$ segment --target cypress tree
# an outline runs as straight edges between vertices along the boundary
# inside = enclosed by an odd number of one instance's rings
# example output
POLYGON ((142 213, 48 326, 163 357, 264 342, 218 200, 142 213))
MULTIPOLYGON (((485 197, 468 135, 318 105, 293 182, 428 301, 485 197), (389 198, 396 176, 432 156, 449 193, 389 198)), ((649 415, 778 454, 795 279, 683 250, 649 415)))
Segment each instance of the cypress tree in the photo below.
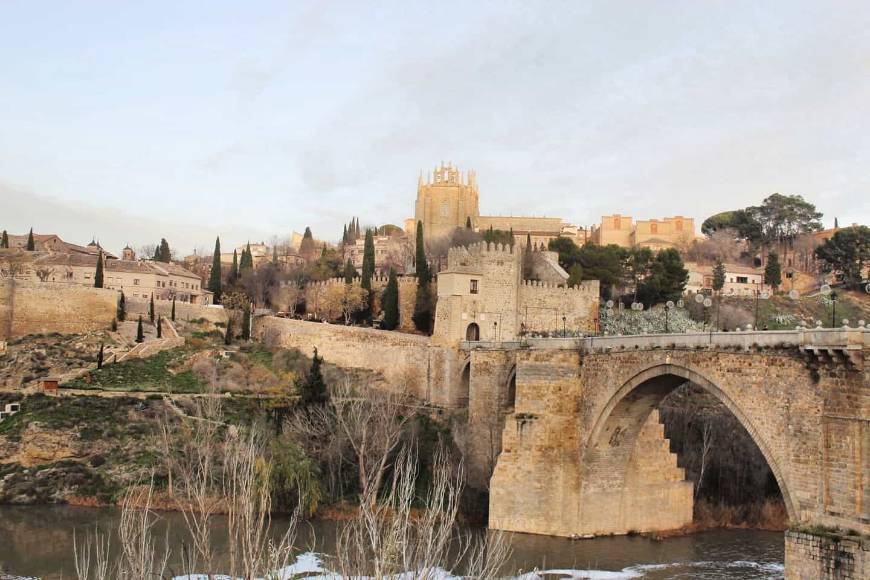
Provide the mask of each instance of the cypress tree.
POLYGON ((472 228, 472 224, 470 216, 467 216, 465 227, 467 230, 471 230, 472 228))
POLYGON ((166 263, 169 263, 171 260, 171 251, 168 243, 165 238, 161 238, 160 242, 157 246, 155 250, 154 260, 166 263))
POLYGON ((138 319, 137 331, 136 342, 140 343, 144 341, 144 332, 141 314, 138 319))
POLYGON ((323 359, 319 355, 315 347, 311 367, 304 381, 297 383, 297 387, 300 397, 300 405, 307 406, 314 404, 321 404, 327 402, 329 398, 322 372, 321 367, 323 359))
POLYGON ((121 291, 119 299, 117 309, 117 315, 116 317, 118 321, 124 321, 126 317, 126 302, 124 293, 121 291))
POLYGON ((9 241, 7 231, 4 229, 2 233, 2 237, 0 237, 0 248, 8 249, 9 247, 9 241))
POLYGON ((158 316, 156 328, 157 338, 162 338, 162 317, 158 316))
POLYGON ((94 288, 103 288, 104 286, 103 258, 102 251, 99 251, 98 256, 94 278, 94 288))
POLYGON ((392 330, 398 327, 399 323, 399 291, 397 277, 395 271, 391 267, 388 282, 382 297, 384 316, 381 328, 387 330, 392 330))
POLYGON ((26 244, 26 250, 29 251, 35 251, 35 243, 33 233, 33 229, 31 228, 29 232, 28 237, 26 244))
POLYGON ((238 254, 236 249, 234 249, 233 254, 233 259, 230 271, 228 275, 228 285, 233 285, 237 281, 239 274, 239 269, 238 254))
POLYGON ((723 289, 726 279, 726 269, 720 258, 717 258, 716 263, 712 271, 712 287, 714 291, 718 292, 723 289))
POLYGON ((232 316, 228 317, 224 339, 225 345, 231 345, 233 337, 232 334, 232 316))
POLYGON ((362 287, 367 290, 371 290, 371 283, 375 268, 375 252, 372 229, 367 229, 365 237, 362 270, 362 287))
POLYGON ((768 260, 765 267, 764 276, 765 282, 776 290, 782 284, 781 269, 778 253, 771 251, 768 255, 768 260))
POLYGON ((347 246, 348 242, 348 229, 346 224, 343 225, 342 244, 347 246))
POLYGON ((241 336, 243 340, 250 340, 250 319, 251 315, 250 308, 246 306, 243 310, 242 314, 243 316, 242 325, 241 336))
POLYGON ((152 292, 150 299, 149 310, 149 318, 151 323, 153 324, 155 320, 155 313, 154 296, 152 292))
POLYGON ((418 221, 416 233, 416 251, 415 260, 418 285, 424 285, 428 286, 431 280, 431 276, 426 258, 424 240, 423 226, 422 221, 418 221))
POLYGON ((97 358, 97 368, 98 370, 102 368, 104 360, 104 343, 101 342, 100 347, 97 358))
POLYGON ((173 297, 171 309, 171 319, 174 323, 176 320, 176 299, 177 298, 173 297))
POLYGON ((253 270, 253 261, 252 254, 250 248, 250 243, 248 242, 245 250, 243 250, 240 262, 239 263, 239 277, 241 277, 246 270, 253 270))
POLYGON ((222 291, 221 284, 221 272, 220 249, 220 241, 218 236, 216 239, 214 252, 212 266, 207 287, 214 295, 214 303, 219 305, 221 298, 222 291))
POLYGON ((353 283, 353 279, 356 274, 356 270, 350 258, 348 258, 345 264, 344 271, 344 275, 345 283, 349 285, 353 283))

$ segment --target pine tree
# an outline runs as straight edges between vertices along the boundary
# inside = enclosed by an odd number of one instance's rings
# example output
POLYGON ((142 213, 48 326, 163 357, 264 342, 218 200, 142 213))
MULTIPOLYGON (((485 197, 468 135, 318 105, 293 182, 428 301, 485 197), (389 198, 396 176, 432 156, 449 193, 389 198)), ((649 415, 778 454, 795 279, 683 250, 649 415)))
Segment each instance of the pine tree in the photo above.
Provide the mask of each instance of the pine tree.
POLYGON ((136 342, 140 343, 144 341, 144 332, 142 319, 141 314, 138 319, 137 331, 136 342))
POLYGON ((233 259, 230 271, 228 275, 228 285, 231 286, 236 282, 239 276, 239 269, 238 254, 236 249, 234 249, 233 254, 233 259))
POLYGON ((173 297, 171 309, 171 318, 172 322, 176 322, 176 299, 177 298, 173 297))
POLYGON ((764 273, 765 283, 771 286, 776 290, 782 284, 781 270, 778 254, 772 251, 768 254, 768 258, 764 273))
POLYGON ((100 347, 97 358, 97 368, 98 370, 102 368, 104 360, 104 343, 101 342, 100 347))
POLYGON ((311 366, 305 380, 297 383, 297 387, 300 397, 300 405, 305 406, 326 403, 329 399, 329 397, 321 368, 323 358, 319 356, 315 347, 311 366))
POLYGON ((26 250, 29 251, 35 251, 35 243, 33 233, 33 229, 31 228, 29 232, 28 237, 26 244, 26 250))
POLYGON ((382 298, 384 316, 381 328, 387 330, 393 330, 399 326, 399 291, 397 277, 395 271, 391 268, 387 285, 383 293, 382 298))
POLYGON ((94 288, 104 288, 103 256, 102 251, 99 251, 98 256, 94 278, 94 288))
POLYGON ((250 323, 251 313, 249 307, 244 307, 242 314, 243 318, 242 321, 242 325, 241 336, 243 340, 250 340, 250 323))
POLYGON ((121 291, 119 299, 117 309, 117 315, 116 317, 118 321, 124 321, 126 318, 126 302, 124 293, 121 291))
POLYGON ((149 318, 151 323, 153 324, 155 320, 155 313, 154 296, 152 292, 150 299, 149 310, 149 318))
POLYGON ((232 316, 228 317, 226 328, 224 340, 225 345, 231 345, 233 337, 232 322, 232 316))
POLYGON ((375 266, 375 252, 372 229, 366 229, 362 267, 362 280, 361 284, 364 289, 370 291, 372 287, 372 278, 374 274, 375 266))
POLYGON ((222 291, 220 249, 220 242, 219 237, 216 239, 212 265, 207 288, 214 294, 214 303, 219 304, 220 303, 222 291))
POLYGON ((712 289, 717 292, 720 292, 724 286, 726 279, 726 269, 721 259, 717 258, 716 263, 713 268, 712 273, 712 289))
POLYGON ((158 315, 156 327, 157 338, 162 338, 162 317, 158 315))
POLYGON ((350 258, 348 258, 345 264, 344 271, 344 275, 345 283, 349 285, 353 283, 353 280, 356 275, 356 270, 350 258))
POLYGON ((9 247, 9 241, 7 231, 4 229, 2 233, 2 237, 0 237, 0 248, 8 249, 9 247))

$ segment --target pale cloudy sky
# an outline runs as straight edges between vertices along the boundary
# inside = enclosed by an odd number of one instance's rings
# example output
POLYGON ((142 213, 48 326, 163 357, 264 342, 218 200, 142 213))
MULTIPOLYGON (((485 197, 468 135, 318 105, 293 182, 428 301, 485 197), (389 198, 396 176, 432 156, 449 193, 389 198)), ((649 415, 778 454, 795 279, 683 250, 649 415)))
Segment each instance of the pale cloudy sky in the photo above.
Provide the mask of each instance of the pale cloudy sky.
POLYGON ((398 222, 412 215, 418 172, 443 160, 478 170, 482 213, 556 215, 578 224, 590 224, 607 212, 653 217, 682 213, 701 219, 717 211, 754 204, 773 192, 803 195, 825 212, 825 223, 870 222, 870 3, 821 1, 453 2, 225 1, 0 1, 0 227, 18 233, 32 227, 84 244, 96 235, 109 249, 155 242, 164 235, 182 254, 197 246, 210 248, 217 233, 228 246, 312 227, 317 236, 335 240, 352 214, 366 223, 398 222))

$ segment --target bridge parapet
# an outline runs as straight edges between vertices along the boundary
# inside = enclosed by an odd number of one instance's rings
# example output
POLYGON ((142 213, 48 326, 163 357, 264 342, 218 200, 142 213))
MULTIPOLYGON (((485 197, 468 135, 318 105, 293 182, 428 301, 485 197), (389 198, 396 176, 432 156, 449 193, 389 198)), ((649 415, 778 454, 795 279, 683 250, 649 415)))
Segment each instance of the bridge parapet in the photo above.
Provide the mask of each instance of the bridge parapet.
POLYGON ((463 342, 460 347, 464 350, 485 349, 496 350, 534 349, 539 350, 570 350, 584 352, 599 352, 633 350, 647 350, 673 348, 692 349, 714 348, 727 349, 788 348, 800 349, 808 353, 821 353, 825 356, 855 361, 865 347, 870 344, 870 328, 860 326, 855 328, 819 329, 805 329, 769 331, 686 333, 621 336, 600 336, 576 338, 530 338, 507 342, 463 342))

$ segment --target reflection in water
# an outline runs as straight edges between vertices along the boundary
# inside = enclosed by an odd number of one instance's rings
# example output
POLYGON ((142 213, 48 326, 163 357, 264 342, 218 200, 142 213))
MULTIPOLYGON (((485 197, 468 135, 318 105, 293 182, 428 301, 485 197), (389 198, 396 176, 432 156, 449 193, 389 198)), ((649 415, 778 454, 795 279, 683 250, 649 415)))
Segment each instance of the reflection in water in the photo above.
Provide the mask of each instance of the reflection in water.
MULTIPOLYGON (((505 572, 524 571, 523 579, 552 578, 646 578, 651 580, 669 578, 739 579, 744 578, 783 578, 783 538, 781 533, 734 530, 722 530, 660 541, 625 536, 576 541, 561 538, 516 534, 511 536, 513 555, 505 572), (528 572, 543 569, 547 574, 528 572)), ((0 576, 3 572, 53 579, 75 577, 72 546, 74 530, 79 540, 96 526, 111 532, 117 528, 118 511, 110 509, 57 506, 0 506, 0 576)), ((328 554, 334 546, 336 525, 332 522, 319 521, 301 525, 297 545, 303 552, 311 550, 328 554)), ((168 530, 168 543, 174 555, 178 555, 187 540, 183 518, 180 513, 160 513, 160 523, 154 530, 161 540, 168 530)), ((222 550, 221 542, 225 536, 225 521, 216 517, 214 533, 216 550, 222 550)), ((273 520, 276 536, 282 531, 287 520, 278 516, 273 520)))

